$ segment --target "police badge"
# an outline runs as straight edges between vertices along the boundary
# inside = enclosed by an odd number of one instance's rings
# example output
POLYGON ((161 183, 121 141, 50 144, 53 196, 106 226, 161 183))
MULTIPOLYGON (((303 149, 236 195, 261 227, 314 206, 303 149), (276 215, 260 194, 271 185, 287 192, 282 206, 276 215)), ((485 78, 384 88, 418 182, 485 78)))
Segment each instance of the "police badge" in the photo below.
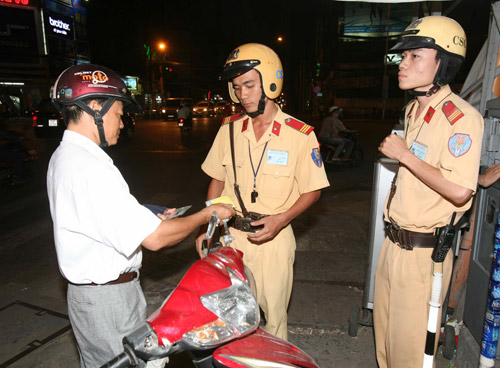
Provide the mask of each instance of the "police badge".
POLYGON ((241 50, 237 49, 236 49, 231 52, 231 53, 228 57, 226 61, 227 62, 232 61, 230 60, 234 60, 238 58, 239 52, 241 50))
POLYGON ((313 149, 312 150, 311 156, 314 162, 320 169, 322 165, 322 157, 320 153, 319 148, 315 148, 313 149))

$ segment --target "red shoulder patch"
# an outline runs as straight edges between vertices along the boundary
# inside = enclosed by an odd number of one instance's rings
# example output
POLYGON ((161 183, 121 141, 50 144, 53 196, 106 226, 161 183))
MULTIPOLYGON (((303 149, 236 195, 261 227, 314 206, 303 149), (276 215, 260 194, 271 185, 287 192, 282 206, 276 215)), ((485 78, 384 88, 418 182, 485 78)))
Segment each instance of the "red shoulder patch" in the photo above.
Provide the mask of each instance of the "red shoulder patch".
POLYGON ((424 122, 425 120, 429 124, 435 112, 435 109, 430 106, 427 111, 424 117, 424 122))
POLYGON ((450 124, 452 125, 458 121, 458 120, 464 116, 464 115, 458 107, 450 101, 447 101, 443 104, 442 109, 450 124))
POLYGON ((276 121, 274 121, 272 131, 276 136, 279 136, 281 127, 281 124, 276 121))
POLYGON ((307 135, 309 135, 314 129, 315 128, 303 122, 296 120, 292 118, 287 118, 285 121, 286 125, 287 125, 307 135))
POLYGON ((248 118, 244 120, 242 125, 242 129, 241 132, 243 132, 247 130, 248 126, 248 121, 249 119, 248 118))
POLYGON ((229 116, 224 118, 221 125, 224 125, 231 122, 241 118, 246 115, 244 114, 235 114, 237 115, 229 116))

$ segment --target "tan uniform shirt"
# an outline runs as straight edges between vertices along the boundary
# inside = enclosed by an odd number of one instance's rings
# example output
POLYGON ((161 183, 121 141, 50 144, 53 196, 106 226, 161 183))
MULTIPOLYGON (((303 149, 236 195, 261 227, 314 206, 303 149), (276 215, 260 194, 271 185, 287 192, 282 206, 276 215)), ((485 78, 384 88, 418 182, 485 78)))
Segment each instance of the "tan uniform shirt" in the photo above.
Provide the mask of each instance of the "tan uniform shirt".
POLYGON ((319 151, 317 139, 311 127, 282 112, 278 106, 278 111, 273 122, 257 143, 254 133, 252 119, 246 115, 232 122, 223 125, 217 135, 210 151, 202 165, 203 171, 213 178, 225 182, 225 186, 222 194, 231 196, 237 205, 237 209, 241 211, 234 190, 234 178, 230 145, 229 131, 229 125, 234 123, 234 140, 237 180, 243 200, 247 210, 268 215, 281 213, 289 209, 297 200, 301 194, 324 188, 329 185, 319 151), (251 194, 254 189, 254 170, 257 174, 255 180, 255 191, 259 192, 255 203, 251 203, 251 194), (287 126, 287 121, 295 127, 287 126))
MULTIPOLYGON (((440 170, 445 179, 460 186, 475 191, 479 172, 480 157, 484 125, 482 117, 473 107, 451 91, 450 86, 444 86, 436 95, 420 116, 415 116, 419 105, 416 99, 408 104, 405 113, 405 138, 409 148, 418 157, 440 170)), ((413 175, 409 170, 401 165, 396 182, 396 192, 392 200, 389 214, 400 226, 408 230, 420 232, 432 232, 437 227, 442 227, 449 223, 453 212, 457 212, 457 221, 470 206, 472 199, 462 207, 456 207, 413 175)), ((387 201, 384 210, 385 218, 388 222, 387 201)))

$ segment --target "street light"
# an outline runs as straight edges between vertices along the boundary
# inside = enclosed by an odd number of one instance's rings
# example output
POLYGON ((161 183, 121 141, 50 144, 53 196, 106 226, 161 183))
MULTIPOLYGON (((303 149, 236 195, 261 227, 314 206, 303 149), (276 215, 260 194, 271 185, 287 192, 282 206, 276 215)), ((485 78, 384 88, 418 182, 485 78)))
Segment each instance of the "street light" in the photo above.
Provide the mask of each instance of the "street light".
POLYGON ((162 42, 161 41, 158 45, 158 48, 162 51, 164 51, 166 48, 166 44, 162 42))
POLYGON ((283 37, 282 36, 278 36, 277 39, 278 42, 283 42, 283 37))

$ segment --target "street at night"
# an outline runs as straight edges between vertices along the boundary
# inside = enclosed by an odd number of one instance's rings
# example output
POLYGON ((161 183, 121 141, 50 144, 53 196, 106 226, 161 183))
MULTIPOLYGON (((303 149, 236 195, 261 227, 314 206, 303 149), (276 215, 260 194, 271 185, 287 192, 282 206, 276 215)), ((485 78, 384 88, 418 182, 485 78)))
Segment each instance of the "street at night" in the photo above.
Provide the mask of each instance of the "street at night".
MULTIPOLYGON (((289 327, 290 341, 305 350, 323 367, 375 367, 372 328, 360 326, 357 338, 350 337, 347 332, 349 315, 353 306, 361 306, 368 253, 368 230, 373 166, 377 144, 390 129, 394 121, 353 121, 348 123, 359 130, 359 137, 367 155, 361 167, 335 166, 328 169, 331 187, 323 191, 320 201, 293 222, 298 244, 295 268, 294 289, 289 311, 289 327)), ((57 143, 56 139, 39 139, 31 136, 28 144, 39 151, 39 159, 31 163, 35 176, 32 181, 18 188, 2 188, 1 284, 0 295, 4 308, 0 314, 0 331, 3 341, 0 358, 3 363, 13 358, 12 367, 28 367, 36 363, 40 367, 68 367, 77 365, 78 357, 72 334, 68 327, 66 304, 66 282, 59 273, 55 251, 44 176, 49 155, 57 143)), ((221 118, 195 118, 193 131, 181 134, 175 121, 151 120, 138 119, 135 135, 130 142, 108 149, 109 153, 129 184, 131 191, 141 203, 150 203, 174 207, 192 204, 195 211, 203 206, 209 178, 201 171, 200 166, 220 125, 221 118)), ((179 245, 157 252, 145 251, 141 277, 150 312, 157 308, 197 258, 193 234, 179 245)), ((172 367, 186 367, 185 355, 172 358, 172 367)))
MULTIPOLYGON (((450 86, 448 98, 467 99, 485 117, 492 112, 488 143, 488 164, 500 162, 500 146, 494 123, 500 120, 500 99, 487 108, 484 100, 500 94, 493 65, 499 50, 500 0, 409 1, 279 0, 161 0, 139 1, 101 0, 0 0, 0 367, 85 367, 84 360, 98 361, 109 352, 120 327, 134 327, 139 343, 129 357, 144 350, 172 353, 165 367, 269 367, 376 368, 393 347, 394 322, 390 303, 398 304, 402 296, 392 291, 392 269, 383 307, 388 330, 377 334, 377 347, 388 344, 376 352, 373 322, 374 273, 383 239, 388 236, 397 252, 414 250, 389 230, 397 223, 383 218, 381 204, 390 186, 383 163, 402 168, 407 178, 415 176, 420 192, 435 194, 465 212, 472 196, 460 206, 434 187, 433 178, 444 179, 443 191, 459 188, 474 193, 457 182, 464 165, 429 164, 423 167, 442 170, 427 182, 401 158, 418 156, 425 164, 439 155, 415 139, 442 139, 438 149, 457 158, 475 150, 484 161, 486 154, 476 149, 480 139, 461 126, 471 112, 443 98, 444 107, 421 105, 413 112, 412 99, 428 102, 450 86), (276 250, 266 254, 257 247, 246 248, 245 268, 258 257, 260 300, 250 291, 253 277, 234 270, 242 265, 216 264, 217 254, 204 259, 230 282, 216 290, 217 279, 192 277, 190 286, 203 290, 198 295, 185 293, 176 309, 181 321, 158 328, 150 319, 140 337, 134 321, 145 302, 139 289, 121 294, 129 285, 142 285, 149 317, 163 305, 199 257, 195 245, 197 228, 177 245, 162 247, 204 217, 190 217, 194 221, 158 219, 133 200, 127 190, 141 204, 176 208, 191 206, 184 217, 204 209, 206 199, 220 196, 240 169, 247 182, 238 175, 241 190, 251 189, 251 174, 253 170, 253 192, 247 191, 252 213, 266 223, 262 232, 235 240, 276 250), (429 43, 405 49, 390 51, 404 30, 409 35, 432 13, 462 26, 445 51, 439 38, 417 37, 429 43), (231 137, 249 152, 236 166, 232 148, 233 174, 219 155, 227 141, 216 147, 207 159, 218 130, 242 125, 231 137), (292 346, 269 335, 255 346, 249 340, 268 328, 282 329, 292 346), (293 266, 293 288, 286 318, 282 301, 288 298, 285 280, 293 266), (199 318, 171 344, 165 332, 181 331, 180 323, 199 318), (453 81, 437 82, 439 72, 461 66, 453 81), (271 348, 271 341, 313 363, 309 365, 271 348), (438 115, 453 137, 426 131, 435 127, 438 115), (89 293, 91 304, 71 299, 71 289, 89 293), (243 352, 245 364, 222 365, 225 358, 243 352), (423 120, 413 143, 407 144, 409 125, 423 120), (64 151, 48 166, 67 126, 64 151), (104 173, 109 179, 107 198, 96 178, 104 173), (94 305, 96 294, 83 290, 105 290, 108 294, 94 305), (275 193, 257 192, 264 178, 275 193), (116 205, 116 220, 100 215, 116 205), (399 140, 397 156, 386 141, 399 140), (192 119, 192 129, 182 129, 178 124, 192 119), (201 312, 188 315, 187 308, 196 304, 201 312), (426 68, 420 50, 431 53, 426 68), (254 157, 260 144, 263 148, 257 167, 254 157), (490 78, 486 94, 477 86, 490 78), (292 236, 296 239, 295 260, 286 257, 293 255, 292 236), (224 165, 225 179, 216 178, 224 165), (254 303, 253 313, 241 312, 254 303), (264 318, 276 318, 278 328, 264 318), (414 65, 402 71, 405 60, 414 65), (464 54, 453 54, 450 44, 464 54), (250 238, 267 235, 263 242, 250 238), (292 217, 293 233, 286 227, 292 217), (154 233, 139 233, 150 226, 154 233), (470 95, 458 96, 463 87, 470 95), (100 160, 108 165, 101 173, 100 160), (283 197, 287 202, 273 208, 283 197), (206 362, 195 361, 206 354, 206 362)), ((476 366, 480 357, 483 309, 476 306, 474 291, 463 293, 453 315, 460 324, 446 335, 427 330, 427 338, 442 338, 435 356, 435 368, 476 366), (468 309, 470 325, 463 325, 468 309)), ((408 228, 394 227, 395 233, 427 238, 426 248, 433 248, 442 224, 423 229, 410 218, 408 228)), ((240 200, 230 229, 248 231, 250 219, 240 200)), ((483 293, 490 275, 484 271, 469 286, 483 293)), ((412 304, 409 308, 395 307, 400 319, 423 309, 412 304)), ((490 219, 499 213, 497 202, 488 200, 490 219)), ((410 210, 400 195, 395 201, 403 215, 410 210)), ((480 260, 489 267, 490 253, 485 249, 480 260)), ((400 291, 411 293, 404 281, 397 280, 400 291)), ((422 322, 417 317, 401 331, 422 322)), ((422 345, 413 339, 408 349, 422 345)), ((404 200, 424 201, 419 195, 404 200)))

